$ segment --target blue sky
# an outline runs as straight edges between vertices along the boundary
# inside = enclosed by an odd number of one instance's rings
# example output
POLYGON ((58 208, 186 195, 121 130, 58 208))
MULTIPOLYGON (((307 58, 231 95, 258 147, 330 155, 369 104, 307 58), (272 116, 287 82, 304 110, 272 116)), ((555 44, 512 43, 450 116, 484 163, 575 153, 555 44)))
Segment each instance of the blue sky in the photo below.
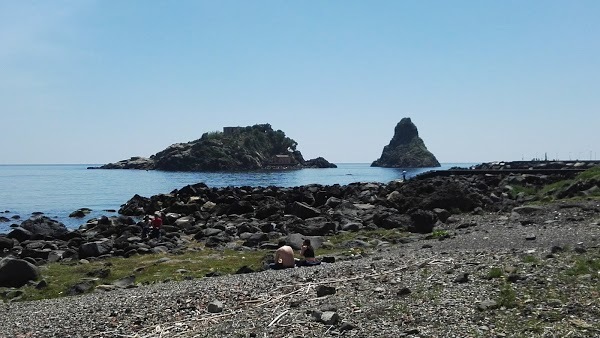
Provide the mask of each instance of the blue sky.
POLYGON ((297 141, 305 159, 321 156, 333 162, 370 162, 378 158, 393 135, 393 128, 404 117, 411 117, 426 145, 441 162, 478 162, 539 157, 583 159, 600 158, 600 1, 363 1, 341 0, 319 1, 183 1, 86 1, 0 1, 0 109, 2 121, 0 163, 108 163, 135 156, 149 156, 174 143, 198 139, 204 132, 220 130, 224 127, 269 123, 297 141))

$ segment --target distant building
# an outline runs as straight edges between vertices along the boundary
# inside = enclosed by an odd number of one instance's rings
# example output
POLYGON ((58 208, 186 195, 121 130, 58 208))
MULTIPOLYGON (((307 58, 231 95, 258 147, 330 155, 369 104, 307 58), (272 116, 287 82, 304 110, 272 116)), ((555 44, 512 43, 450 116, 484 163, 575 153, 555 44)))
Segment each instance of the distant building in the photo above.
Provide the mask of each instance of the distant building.
POLYGON ((272 159, 272 164, 275 165, 288 165, 293 164, 293 161, 291 156, 289 155, 275 155, 272 159))
POLYGON ((226 135, 234 134, 234 133, 239 131, 243 129, 243 127, 223 127, 223 133, 226 135))

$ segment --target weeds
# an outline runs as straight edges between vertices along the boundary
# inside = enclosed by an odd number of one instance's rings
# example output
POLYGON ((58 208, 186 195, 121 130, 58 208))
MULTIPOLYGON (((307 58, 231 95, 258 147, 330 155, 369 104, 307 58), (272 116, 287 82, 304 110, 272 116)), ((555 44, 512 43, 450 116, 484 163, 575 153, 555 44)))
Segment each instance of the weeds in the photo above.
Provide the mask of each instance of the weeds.
POLYGON ((537 264, 539 263, 539 259, 536 257, 532 255, 527 255, 523 257, 522 260, 525 263, 537 264))
POLYGON ((575 276, 589 274, 597 274, 600 270, 600 259, 594 259, 592 258, 588 259, 582 258, 578 258, 575 262, 574 266, 573 266, 566 271, 566 274, 570 276, 575 276))
POLYGON ((517 305, 516 300, 516 293, 512 287, 510 283, 506 283, 504 284, 503 284, 500 290, 497 303, 501 306, 508 308, 512 308, 516 306, 517 305))
POLYGON ((394 229, 378 229, 374 230, 364 230, 353 232, 342 232, 335 235, 329 237, 329 241, 333 244, 341 244, 345 242, 358 239, 365 240, 370 240, 375 239, 384 240, 390 242, 395 243, 399 240, 408 236, 408 233, 404 232, 394 229))
POLYGON ((487 275, 487 278, 490 279, 494 279, 503 277, 503 272, 501 268, 493 267, 495 268, 491 268, 487 275))
POLYGON ((438 230, 434 230, 430 236, 431 238, 435 239, 446 238, 450 236, 449 232, 446 230, 436 229, 438 230))
POLYGON ((576 180, 587 180, 594 179, 599 180, 600 178, 600 167, 594 167, 578 174, 576 178, 576 180))
POLYGON ((522 194, 527 196, 536 195, 537 193, 537 189, 533 187, 527 186, 517 185, 513 185, 512 188, 509 193, 512 199, 518 198, 516 197, 520 194, 522 194))

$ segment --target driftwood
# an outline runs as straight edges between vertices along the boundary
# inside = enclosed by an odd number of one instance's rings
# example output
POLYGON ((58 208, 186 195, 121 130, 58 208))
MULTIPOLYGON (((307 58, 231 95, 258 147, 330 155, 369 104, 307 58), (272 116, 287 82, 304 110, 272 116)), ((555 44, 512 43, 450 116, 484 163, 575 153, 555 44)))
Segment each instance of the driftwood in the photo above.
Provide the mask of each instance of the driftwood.
POLYGON ((274 324, 279 321, 279 319, 285 315, 285 314, 289 312, 289 310, 287 310, 285 311, 280 314, 267 325, 269 327, 273 325, 274 324))

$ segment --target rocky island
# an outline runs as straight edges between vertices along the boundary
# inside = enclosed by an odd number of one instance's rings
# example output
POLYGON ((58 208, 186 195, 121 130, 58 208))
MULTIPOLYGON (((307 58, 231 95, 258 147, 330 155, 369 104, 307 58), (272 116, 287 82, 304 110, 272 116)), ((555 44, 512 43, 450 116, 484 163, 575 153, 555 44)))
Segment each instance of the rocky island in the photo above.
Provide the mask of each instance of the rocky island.
POLYGON ((298 143, 284 134, 281 130, 273 130, 270 124, 258 124, 253 126, 241 127, 224 127, 222 132, 216 132, 204 133, 200 139, 191 142, 174 144, 148 158, 142 157, 134 157, 114 163, 110 163, 99 167, 92 167, 88 169, 131 169, 177 171, 235 171, 269 169, 331 168, 335 168, 335 165, 320 157, 310 160, 305 160, 300 151, 296 149, 298 143))
POLYGON ((419 137, 417 128, 410 118, 404 118, 395 126, 394 135, 389 144, 384 147, 381 157, 372 163, 371 166, 376 167, 410 168, 433 167, 439 167, 440 164, 433 154, 427 149, 422 139, 419 137))

